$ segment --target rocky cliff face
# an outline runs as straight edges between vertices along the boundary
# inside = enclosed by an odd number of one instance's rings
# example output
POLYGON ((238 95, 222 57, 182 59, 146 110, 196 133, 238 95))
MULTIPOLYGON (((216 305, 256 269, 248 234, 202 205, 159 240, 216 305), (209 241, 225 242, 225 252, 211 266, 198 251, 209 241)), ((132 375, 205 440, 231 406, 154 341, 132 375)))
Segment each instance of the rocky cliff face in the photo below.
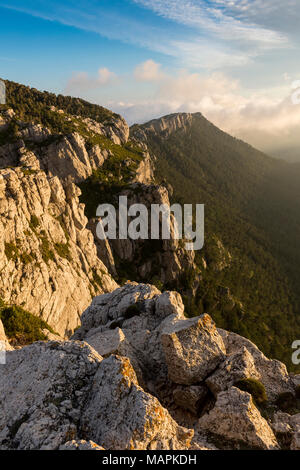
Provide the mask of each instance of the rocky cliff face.
POLYGON ((64 123, 71 124, 73 131, 69 134, 57 134, 39 124, 26 123, 19 120, 13 109, 1 112, 1 130, 4 141, 0 148, 0 210, 2 233, 0 294, 5 302, 21 305, 31 312, 42 317, 61 335, 66 336, 78 326, 80 315, 95 294, 112 290, 118 286, 112 278, 152 280, 160 285, 177 282, 178 277, 187 270, 195 270, 194 253, 184 250, 181 242, 173 239, 159 242, 123 240, 100 241, 96 235, 96 227, 100 220, 93 217, 100 202, 93 193, 97 195, 101 184, 105 183, 104 194, 105 202, 113 202, 118 207, 118 196, 127 195, 129 204, 142 203, 150 210, 152 204, 169 204, 168 192, 165 187, 154 185, 153 161, 144 142, 134 139, 129 143, 129 128, 123 119, 112 117, 105 125, 88 118, 70 115, 51 106, 51 111, 64 123), (79 201, 81 191, 77 185, 85 184, 90 191, 89 179, 98 177, 84 202, 89 207, 90 199, 96 199, 91 216, 79 201), (109 193, 111 187, 118 184, 120 189, 111 197, 109 193))
POLYGON ((98 258, 92 235, 86 228, 87 222, 82 205, 79 204, 78 197, 79 190, 73 183, 63 186, 58 177, 47 177, 43 171, 28 172, 17 166, 15 169, 0 170, 0 229, 1 233, 0 256, 0 295, 4 301, 24 306, 33 313, 44 318, 57 332, 64 336, 78 325, 80 315, 96 293, 114 289, 116 284, 109 275, 104 265, 98 258))
MULTIPOLYGON (((132 135, 137 139, 144 142, 147 142, 147 134, 160 134, 166 137, 180 129, 186 130, 191 123, 195 114, 187 113, 176 113, 171 115, 166 116, 159 119, 155 119, 149 122, 141 127, 137 127, 133 126, 132 131, 132 135)), ((199 113, 196 113, 200 116, 203 116, 199 113)))
POLYGON ((175 292, 162 292, 150 285, 129 283, 113 292, 96 297, 82 316, 82 325, 71 341, 61 342, 35 343, 20 350, 7 352, 7 365, 2 367, 0 378, 0 449, 7 449, 173 449, 255 449, 268 450, 282 448, 299 449, 300 416, 296 394, 299 398, 299 376, 289 376, 284 365, 267 359, 252 343, 237 335, 216 328, 208 314, 187 320, 180 295, 175 292), (244 379, 244 385, 256 383, 260 390, 265 387, 267 395, 262 401, 254 388, 245 391, 241 385, 244 379), (293 403, 294 409, 281 412, 285 400, 293 403))

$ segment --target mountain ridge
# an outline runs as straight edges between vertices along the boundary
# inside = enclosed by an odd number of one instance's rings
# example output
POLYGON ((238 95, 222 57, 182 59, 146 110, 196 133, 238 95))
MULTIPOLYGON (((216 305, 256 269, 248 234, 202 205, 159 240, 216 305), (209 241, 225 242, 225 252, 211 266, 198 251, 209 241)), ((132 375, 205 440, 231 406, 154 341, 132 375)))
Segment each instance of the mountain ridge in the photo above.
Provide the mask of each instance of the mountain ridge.
MULTIPOLYGON (((269 239, 274 230, 270 224, 270 234, 260 223, 274 219, 274 207, 257 218, 263 198, 260 194, 273 163, 271 158, 218 129, 199 113, 172 114, 160 120, 151 121, 149 126, 133 126, 130 131, 122 118, 101 107, 100 111, 105 114, 104 121, 93 106, 82 104, 93 111, 94 119, 78 112, 78 100, 41 94, 17 84, 6 82, 8 87, 8 104, 2 110, 0 164, 4 169, 10 166, 20 168, 26 180, 32 172, 41 171, 46 179, 57 177, 64 188, 68 186, 70 177, 79 201, 70 203, 75 215, 75 225, 86 226, 90 236, 94 235, 93 245, 111 280, 105 284, 113 286, 131 280, 155 284, 158 288, 179 290, 183 297, 187 314, 191 316, 208 311, 220 326, 242 334, 253 340, 269 355, 285 361, 290 366, 290 346, 299 330, 297 323, 297 294, 293 284, 296 271, 289 258, 284 265, 278 246, 277 239, 269 239), (117 203, 119 195, 127 195, 129 202, 146 204, 175 202, 206 203, 206 245, 200 253, 186 253, 175 239, 165 243, 121 241, 121 240, 101 242, 96 237, 95 228, 97 224, 96 209, 100 202, 117 203), (83 208, 86 218, 78 217, 78 204, 83 208), (285 273, 290 264, 293 268, 290 277, 285 273), (9 109, 11 103, 17 111, 9 109)), ((51 257, 68 256, 66 240, 51 239, 49 234, 48 244, 51 257)), ((91 292, 101 292, 103 272, 93 272, 94 267, 88 274, 91 292)), ((295 237, 289 239, 288 250, 292 253, 299 226, 294 225, 295 237)), ((16 237, 14 244, 21 254, 24 250, 16 237)), ((11 264, 18 273, 20 266, 12 258, 11 264)), ((276 168, 286 168, 282 162, 276 162, 276 168)), ((91 297, 85 293, 83 297, 88 302, 91 297)), ((272 176, 271 183, 276 187, 276 180, 272 176)), ((78 313, 73 327, 79 323, 78 313)), ((287 210, 285 214, 288 219, 292 216, 287 210)), ((289 201, 288 191, 285 198, 289 201)))

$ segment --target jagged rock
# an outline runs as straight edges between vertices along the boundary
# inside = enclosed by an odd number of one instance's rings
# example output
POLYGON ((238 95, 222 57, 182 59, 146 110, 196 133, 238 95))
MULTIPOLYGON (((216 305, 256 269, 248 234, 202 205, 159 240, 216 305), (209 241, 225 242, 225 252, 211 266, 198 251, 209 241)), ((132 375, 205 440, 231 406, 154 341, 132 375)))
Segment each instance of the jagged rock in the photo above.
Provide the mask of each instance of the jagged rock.
POLYGON ((189 447, 194 431, 182 428, 176 424, 167 411, 160 404, 157 399, 146 393, 137 385, 136 375, 127 358, 111 356, 101 362, 94 379, 94 384, 90 394, 90 398, 82 418, 83 428, 92 440, 103 443, 104 448, 125 450, 129 449, 152 449, 185 449, 189 447))
POLYGON ((89 450, 98 451, 105 450, 104 448, 98 445, 92 441, 78 440, 72 440, 60 446, 59 450, 82 450, 84 451, 89 450))
POLYGON ((145 184, 149 184, 154 181, 154 175, 151 157, 150 156, 148 152, 146 152, 143 159, 138 166, 138 167, 136 171, 136 175, 132 181, 145 184))
POLYGON ((155 306, 157 298, 161 294, 159 290, 153 286, 145 284, 129 283, 124 286, 114 291, 110 294, 98 296, 94 298, 89 308, 82 314, 81 321, 82 325, 81 329, 76 332, 75 338, 82 339, 87 331, 100 326, 109 327, 113 321, 116 326, 120 326, 129 317, 138 316, 144 313, 143 317, 145 321, 145 328, 151 326, 147 324, 151 321, 157 326, 168 313, 165 312, 165 307, 160 306, 156 312, 155 306))
POLYGON ((129 129, 128 125, 124 119, 120 116, 115 115, 110 117, 109 122, 104 123, 100 123, 93 120, 89 118, 83 119, 82 120, 87 126, 89 130, 97 134, 103 135, 112 140, 115 144, 119 145, 126 144, 128 140, 129 136, 129 129))
POLYGON ((292 380, 288 373, 285 365, 277 360, 269 360, 264 355, 251 341, 234 333, 219 329, 218 330, 224 341, 228 358, 226 363, 222 364, 219 371, 216 371, 215 375, 209 378, 209 383, 212 388, 217 387, 218 390, 227 388, 237 376, 241 374, 241 378, 247 378, 252 376, 263 383, 266 389, 269 401, 275 401, 280 394, 287 392, 294 393, 294 388, 292 380))
POLYGON ((83 343, 67 342, 53 342, 45 343, 39 342, 19 350, 7 353, 7 364, 2 367, 0 378, 0 449, 56 449, 69 440, 76 439, 80 418, 80 410, 89 391, 92 379, 102 359, 99 355, 88 346, 83 343))
POLYGON ((103 357, 107 357, 113 354, 124 356, 129 358, 137 376, 139 384, 143 387, 145 385, 143 379, 143 374, 140 368, 134 349, 131 345, 127 340, 123 332, 120 328, 117 328, 112 330, 107 330, 103 332, 96 329, 91 330, 91 332, 87 334, 84 340, 103 357))
POLYGON ((92 332, 85 337, 85 341, 102 356, 104 357, 108 356, 112 354, 117 354, 119 353, 123 343, 126 341, 124 334, 120 328, 115 329, 97 333, 97 330, 92 330, 92 332))
POLYGON ((205 314, 200 317, 178 321, 174 324, 164 330, 161 339, 170 378, 175 383, 188 385, 198 383, 204 380, 219 364, 225 358, 225 347, 222 339, 217 331, 214 323, 209 315, 205 314))
POLYGON ((48 130, 50 129, 45 128, 40 124, 35 124, 31 123, 21 130, 21 136, 23 140, 29 140, 33 142, 38 143, 42 142, 48 138, 51 134, 52 133, 48 130))
POLYGON ((144 449, 148 448, 169 449, 185 449, 189 447, 194 431, 179 427, 167 412, 155 398, 143 391, 138 385, 136 376, 129 359, 114 356, 104 359, 85 343, 69 341, 61 342, 37 343, 19 350, 7 353, 7 365, 2 367, 0 378, 0 449, 55 449, 83 445, 78 436, 84 436, 85 440, 110 449, 144 449), (70 441, 76 441, 71 444, 64 444, 70 441))
MULTIPOLYGON (((195 263, 195 254, 193 250, 186 250, 182 241, 175 238, 175 230, 176 224, 174 215, 171 213, 170 222, 170 239, 162 240, 157 240, 155 246, 153 239, 146 248, 148 241, 142 240, 133 240, 129 239, 123 240, 111 240, 110 244, 114 256, 121 260, 125 260, 135 266, 140 278, 147 280, 153 276, 154 271, 158 279, 163 283, 169 283, 178 281, 178 272, 183 273, 189 270, 197 272, 197 267, 195 263)), ((160 186, 147 184, 132 184, 129 188, 121 192, 119 196, 126 196, 128 200, 128 206, 136 204, 142 204, 148 209, 148 213, 151 214, 151 208, 155 205, 163 205, 170 206, 169 196, 167 190, 164 186, 160 186)), ((149 219, 149 241, 151 238, 150 230, 151 224, 149 219)))
POLYGON ((287 434, 292 432, 292 429, 290 420, 291 416, 288 414, 280 411, 275 413, 271 422, 271 426, 275 434, 287 434))
POLYGON ((136 371, 140 383, 142 384, 149 380, 165 380, 167 376, 167 369, 161 344, 160 337, 165 327, 177 319, 184 318, 184 308, 181 297, 177 292, 161 292, 153 286, 134 283, 129 283, 115 291, 110 295, 102 295, 93 299, 91 306, 82 314, 82 327, 75 332, 73 338, 86 341, 91 344, 100 352, 108 354, 114 352, 129 357, 136 371), (103 349, 107 339, 108 348, 103 349), (122 327, 122 331, 117 329, 122 327))
POLYGON ((254 359, 246 348, 242 347, 241 351, 227 357, 225 361, 221 363, 217 370, 205 381, 207 385, 216 397, 220 392, 229 388, 238 381, 245 378, 252 378, 259 379, 260 375, 255 368, 254 359))
POLYGON ((190 124, 192 122, 193 116, 191 113, 177 113, 171 115, 160 118, 159 120, 155 119, 149 122, 143 126, 143 129, 139 128, 133 129, 133 136, 139 140, 146 141, 146 134, 158 133, 162 135, 166 138, 171 134, 179 129, 186 129, 190 124))
POLYGON ((214 408, 207 414, 200 418, 198 425, 199 429, 207 431, 212 435, 218 436, 237 447, 244 444, 250 448, 265 449, 270 450, 278 448, 278 444, 272 430, 265 419, 261 415, 253 403, 251 395, 233 387, 228 390, 219 394, 214 408))
POLYGON ((91 159, 86 147, 84 138, 81 135, 74 133, 68 136, 63 136, 58 140, 46 147, 42 156, 43 168, 50 176, 59 176, 63 181, 72 176, 73 181, 76 182, 82 181, 92 174, 94 167, 93 162, 98 151, 101 155, 97 155, 97 161, 103 163, 108 156, 106 149, 102 154, 98 148, 97 152, 94 147, 91 153, 93 159, 91 159))
POLYGON ((99 224, 99 219, 93 218, 89 220, 87 227, 93 234, 97 251, 98 256, 107 268, 109 273, 113 276, 117 276, 117 272, 114 259, 112 250, 108 239, 102 240, 98 238, 96 233, 98 222, 99 224))
POLYGON ((194 414, 197 415, 202 404, 206 397, 208 392, 207 388, 201 385, 195 386, 189 386, 188 387, 182 386, 177 387, 173 392, 174 402, 179 406, 190 411, 194 414))
POLYGON ((78 327, 80 315, 90 302, 94 294, 112 290, 117 286, 98 257, 92 234, 85 228, 87 223, 83 207, 79 202, 79 190, 72 182, 63 186, 58 177, 49 178, 43 171, 25 171, 20 168, 0 170, 0 294, 3 300, 11 304, 23 305, 25 309, 39 316, 41 315, 56 332, 63 336, 78 327), (101 280, 101 286, 94 283, 95 276, 101 280))
POLYGON ((300 414, 292 415, 278 411, 280 412, 275 412, 271 422, 271 426, 275 434, 279 439, 283 441, 286 447, 290 446, 291 450, 300 450, 300 439, 299 441, 300 433, 300 414))

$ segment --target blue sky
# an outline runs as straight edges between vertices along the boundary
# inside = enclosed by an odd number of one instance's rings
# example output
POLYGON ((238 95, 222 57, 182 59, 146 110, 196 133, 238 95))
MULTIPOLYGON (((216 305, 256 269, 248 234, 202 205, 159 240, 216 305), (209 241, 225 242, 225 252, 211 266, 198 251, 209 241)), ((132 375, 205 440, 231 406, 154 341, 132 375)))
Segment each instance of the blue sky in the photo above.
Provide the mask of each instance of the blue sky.
POLYGON ((266 150, 268 146, 285 147, 294 145, 300 123, 300 107, 292 106, 290 98, 293 81, 300 80, 299 50, 300 46, 300 0, 187 0, 64 0, 60 1, 0 0, 1 29, 0 76, 41 89, 78 96, 109 107, 125 116, 129 122, 142 122, 154 117, 176 111, 200 111, 222 128, 266 150))

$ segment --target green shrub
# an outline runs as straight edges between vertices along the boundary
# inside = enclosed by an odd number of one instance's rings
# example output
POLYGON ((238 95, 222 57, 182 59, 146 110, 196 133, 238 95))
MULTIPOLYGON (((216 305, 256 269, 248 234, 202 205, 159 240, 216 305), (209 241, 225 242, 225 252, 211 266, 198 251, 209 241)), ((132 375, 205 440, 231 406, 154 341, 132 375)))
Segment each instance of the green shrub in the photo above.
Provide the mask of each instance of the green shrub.
POLYGON ((14 261, 18 258, 19 254, 19 250, 18 250, 17 246, 12 243, 5 243, 5 250, 4 248, 5 254, 8 260, 12 260, 14 261))
POLYGON ((0 318, 2 321, 6 335, 12 344, 17 345, 23 345, 30 344, 36 341, 47 339, 42 330, 46 329, 51 332, 54 333, 51 327, 43 320, 37 317, 18 306, 7 306, 2 304, 0 308, 0 318))
POLYGON ((20 252, 19 248, 17 246, 12 243, 5 243, 5 254, 8 260, 12 260, 15 261, 18 259, 24 264, 32 263, 32 262, 36 261, 36 257, 35 254, 23 252, 20 252))
POLYGON ((257 380, 252 378, 245 378, 247 379, 242 379, 236 382, 234 385, 241 390, 247 392, 251 394, 254 401, 256 405, 262 405, 266 403, 268 399, 267 394, 265 388, 263 384, 257 380))
POLYGON ((155 276, 156 277, 152 278, 151 283, 152 284, 159 290, 162 291, 164 288, 164 284, 159 278, 155 276))
POLYGON ((36 255, 31 253, 21 253, 19 258, 23 264, 28 264, 33 262, 36 261, 36 255))
POLYGON ((36 215, 32 215, 29 223, 30 228, 34 231, 39 225, 40 223, 39 219, 36 215))
POLYGON ((68 244, 57 243, 54 245, 56 251, 59 256, 68 260, 71 261, 71 256, 68 244))
POLYGON ((44 262, 48 264, 48 263, 50 260, 54 260, 55 258, 54 252, 51 250, 49 240, 48 242, 47 238, 42 237, 41 240, 41 255, 44 262))

